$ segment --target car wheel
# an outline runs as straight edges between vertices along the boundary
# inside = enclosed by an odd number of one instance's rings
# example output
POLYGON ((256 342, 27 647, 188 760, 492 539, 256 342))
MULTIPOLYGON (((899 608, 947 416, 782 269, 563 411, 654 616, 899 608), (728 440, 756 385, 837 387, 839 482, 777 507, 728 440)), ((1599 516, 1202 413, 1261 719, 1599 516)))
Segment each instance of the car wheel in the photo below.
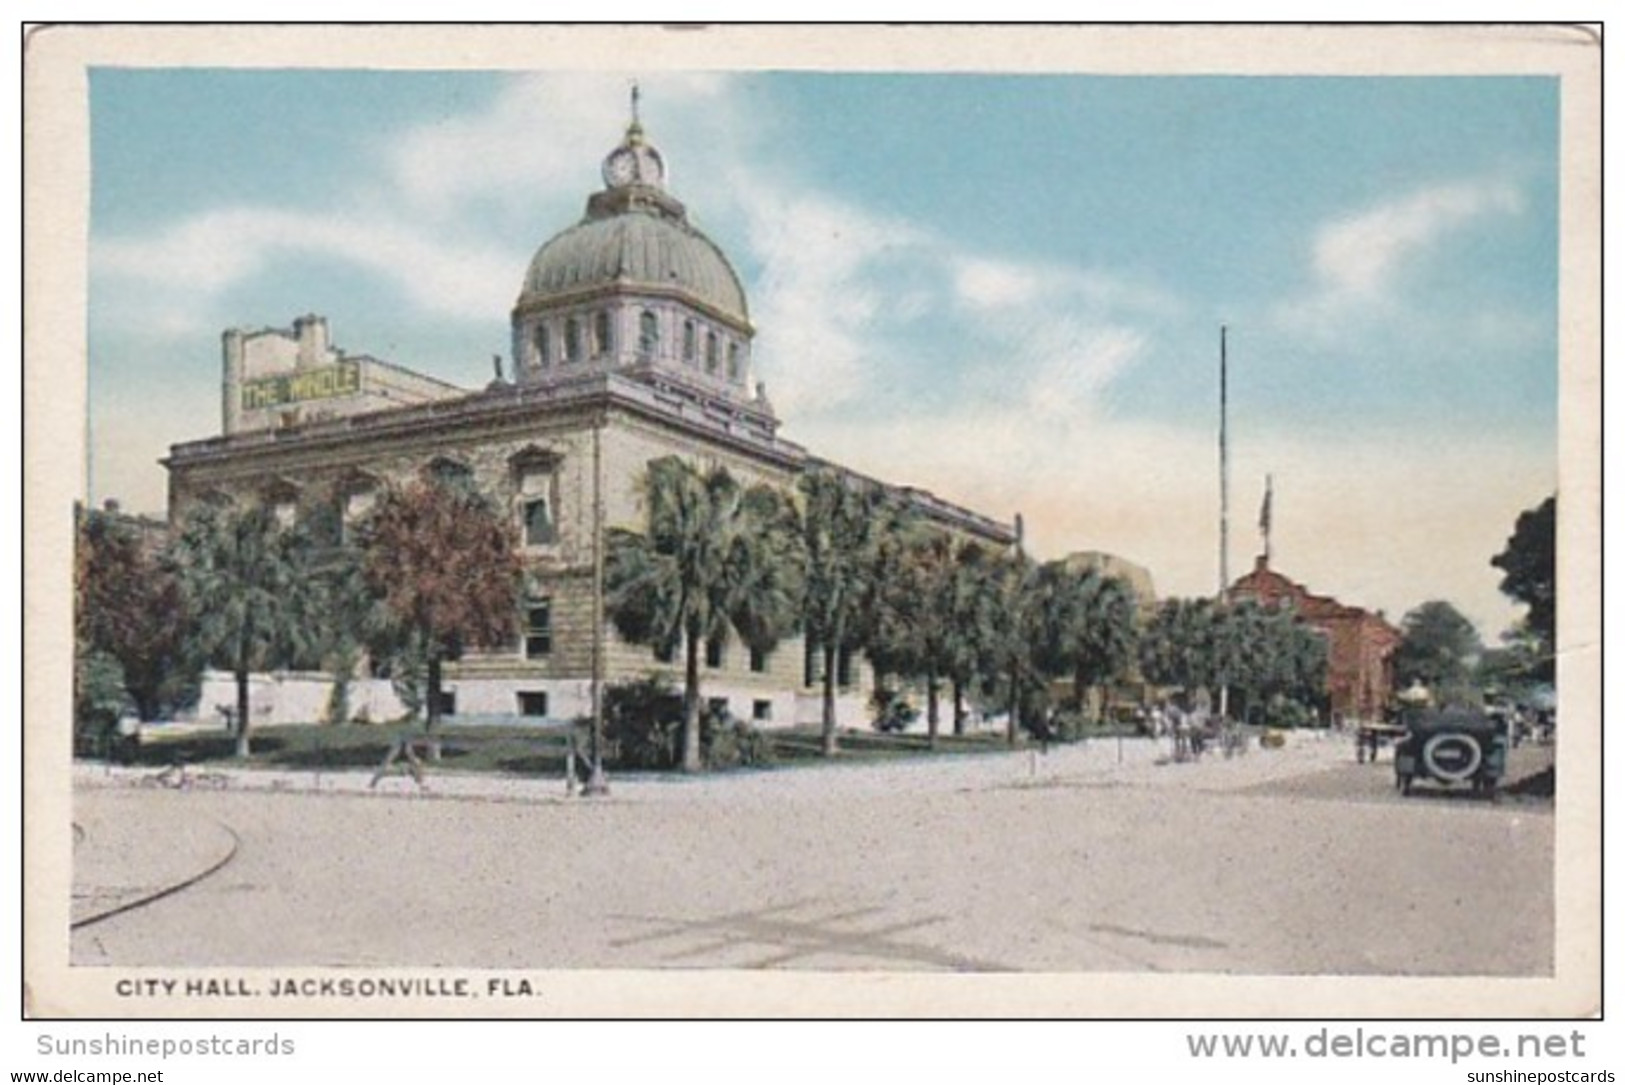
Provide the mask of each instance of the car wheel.
POLYGON ((1444 782, 1458 783, 1472 778, 1482 764, 1483 752, 1477 739, 1473 735, 1456 732, 1445 732, 1431 736, 1424 745, 1421 754, 1423 764, 1432 776, 1444 782))

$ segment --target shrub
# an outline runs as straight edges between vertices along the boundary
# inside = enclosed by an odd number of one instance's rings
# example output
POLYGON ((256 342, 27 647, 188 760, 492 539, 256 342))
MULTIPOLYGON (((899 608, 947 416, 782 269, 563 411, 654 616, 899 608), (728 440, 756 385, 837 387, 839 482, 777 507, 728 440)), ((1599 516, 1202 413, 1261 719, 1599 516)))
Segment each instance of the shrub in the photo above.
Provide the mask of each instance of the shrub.
POLYGON ((120 717, 127 709, 123 668, 117 659, 108 653, 81 645, 75 661, 74 716, 74 752, 81 756, 105 756, 110 752, 120 717))
POLYGON ((1265 710, 1265 725, 1270 728, 1291 729, 1315 726, 1317 722, 1316 715, 1311 709, 1292 699, 1278 696, 1271 699, 1265 710))
POLYGON ((884 732, 902 732, 918 718, 919 713, 901 692, 884 688, 877 688, 871 696, 871 709, 873 713, 875 729, 884 732))
POLYGON ((603 693, 604 738, 616 766, 624 768, 671 769, 679 764, 683 706, 681 697, 662 675, 650 675, 640 679, 608 685, 603 693))
POLYGON ((744 767, 759 767, 773 762, 774 756, 772 742, 762 731, 747 722, 735 719, 725 710, 718 711, 708 710, 702 715, 701 726, 702 756, 708 768, 721 769, 744 767))

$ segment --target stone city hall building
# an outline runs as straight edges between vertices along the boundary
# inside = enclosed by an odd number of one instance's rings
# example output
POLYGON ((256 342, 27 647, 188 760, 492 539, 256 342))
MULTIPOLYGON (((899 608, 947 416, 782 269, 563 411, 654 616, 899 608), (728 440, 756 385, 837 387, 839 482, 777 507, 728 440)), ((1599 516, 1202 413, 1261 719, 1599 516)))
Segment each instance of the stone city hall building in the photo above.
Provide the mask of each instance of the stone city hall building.
MULTIPOLYGON (((753 328, 742 283, 722 251, 690 222, 684 206, 665 189, 665 163, 634 117, 623 141, 603 160, 603 189, 588 196, 584 218, 543 244, 530 261, 511 315, 513 373, 473 393, 375 358, 336 350, 323 317, 305 316, 288 329, 224 332, 221 436, 175 445, 167 459, 171 524, 197 502, 224 498, 268 501, 286 518, 322 511, 348 525, 364 514, 382 487, 428 472, 465 478, 507 510, 519 531, 526 575, 519 634, 505 650, 469 653, 446 669, 447 708, 456 714, 573 717, 590 713, 595 639, 601 638, 603 679, 614 683, 661 669, 680 682, 679 666, 617 639, 609 623, 597 619, 595 565, 606 526, 645 527, 641 489, 649 462, 672 455, 724 467, 743 482, 791 487, 800 472, 826 463, 786 438, 752 367, 753 328)), ((776 724, 814 721, 819 712, 817 655, 798 638, 762 655, 736 641, 707 645, 702 688, 741 718, 776 724)), ((1014 543, 1013 528, 913 488, 891 487, 897 496, 950 531, 997 546, 1014 543)), ((282 683, 264 680, 256 690, 255 714, 265 720, 318 718, 322 698, 308 690, 295 710, 282 683)), ((839 712, 843 725, 864 722, 872 675, 857 660, 841 660, 839 712)))

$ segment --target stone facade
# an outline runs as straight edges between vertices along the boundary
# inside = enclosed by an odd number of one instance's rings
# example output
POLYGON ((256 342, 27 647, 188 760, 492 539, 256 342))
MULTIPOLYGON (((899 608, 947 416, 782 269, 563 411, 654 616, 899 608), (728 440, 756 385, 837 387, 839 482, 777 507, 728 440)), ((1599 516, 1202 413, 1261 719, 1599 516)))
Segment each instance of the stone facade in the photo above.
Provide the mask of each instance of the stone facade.
POLYGON ((1230 591, 1233 599, 1251 598, 1270 608, 1288 606, 1326 637, 1328 650, 1327 695, 1332 716, 1348 721, 1377 719, 1393 697, 1393 656, 1401 638, 1400 632, 1378 614, 1309 592, 1306 588, 1270 568, 1266 557, 1258 557, 1253 571, 1235 581, 1230 591))
MULTIPOLYGON (((291 332, 225 333, 223 435, 175 446, 168 457, 170 521, 177 523, 198 500, 268 501, 289 517, 322 515, 342 527, 363 516, 378 492, 430 470, 460 472, 511 517, 520 534, 526 581, 519 636, 501 649, 467 653, 444 674, 457 714, 579 716, 590 712, 596 634, 607 683, 661 671, 680 684, 682 654, 663 662, 651 649, 622 642, 597 614, 593 573, 601 526, 643 530, 646 518, 642 487, 649 462, 670 456, 724 467, 744 484, 765 483, 791 490, 799 473, 825 462, 778 435, 779 422, 750 369, 751 326, 737 278, 713 243, 688 224, 682 206, 658 187, 664 171, 605 167, 607 189, 590 197, 587 218, 543 246, 532 261, 511 314, 514 372, 473 393, 390 366, 399 386, 384 397, 383 363, 348 357, 329 346, 325 320, 303 317, 291 332), (292 412, 268 401, 308 393, 292 412)), ((779 726, 819 719, 820 692, 802 640, 794 637, 760 658, 738 642, 720 645, 702 669, 702 696, 725 702, 734 716, 779 726)), ((1010 527, 917 489, 892 488, 897 497, 946 529, 999 546, 1015 541, 1010 527)), ((872 675, 859 659, 846 668, 837 710, 843 727, 866 724, 872 675)), ((635 124, 617 154, 658 163, 635 124)))

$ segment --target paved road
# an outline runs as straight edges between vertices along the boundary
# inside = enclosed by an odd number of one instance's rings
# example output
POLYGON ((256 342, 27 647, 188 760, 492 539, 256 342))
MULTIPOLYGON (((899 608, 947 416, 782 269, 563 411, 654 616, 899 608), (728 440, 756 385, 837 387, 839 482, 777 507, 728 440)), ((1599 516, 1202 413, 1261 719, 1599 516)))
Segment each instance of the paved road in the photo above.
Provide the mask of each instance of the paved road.
MULTIPOLYGON (((71 950, 75 965, 272 966, 446 965, 473 968, 701 968, 1433 975, 1548 975, 1553 961, 1552 822, 1549 802, 1399 798, 1388 765, 1356 765, 1351 744, 1325 743, 1193 765, 1157 764, 1143 747, 1118 763, 1111 749, 932 761, 931 767, 842 767, 668 784, 621 783, 607 800, 564 801, 553 788, 437 798, 221 787, 186 791, 80 785, 74 818, 82 824, 229 826, 240 843, 227 866, 184 892, 74 931, 71 950)), ((125 883, 151 881, 141 870, 127 870, 125 883)), ((97 877, 117 882, 104 861, 97 877)))

